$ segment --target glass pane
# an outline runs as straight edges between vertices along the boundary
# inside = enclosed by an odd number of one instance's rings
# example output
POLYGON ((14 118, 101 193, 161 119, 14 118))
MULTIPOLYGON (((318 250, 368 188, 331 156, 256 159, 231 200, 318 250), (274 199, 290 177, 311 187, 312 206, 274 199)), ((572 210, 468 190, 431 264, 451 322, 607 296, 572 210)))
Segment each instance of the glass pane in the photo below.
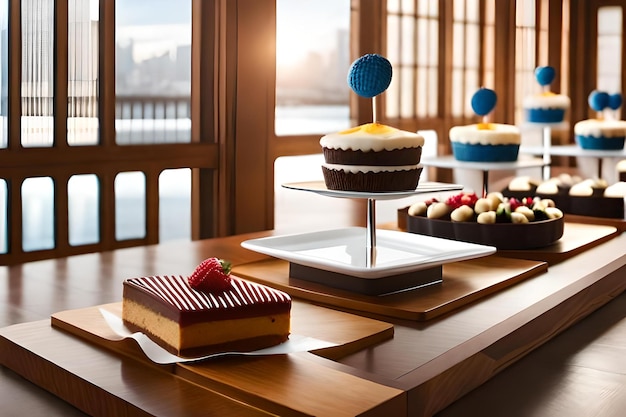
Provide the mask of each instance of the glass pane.
POLYGON ((67 140, 69 145, 94 145, 98 143, 98 48, 99 12, 97 0, 69 0, 68 5, 68 105, 67 140))
POLYGON ((345 129, 350 126, 349 111, 350 90, 346 81, 348 70, 351 63, 349 39, 350 0, 321 0, 313 2, 306 0, 277 0, 276 45, 276 90, 275 133, 280 136, 289 135, 318 134, 345 129))
POLYGON ((8 253, 8 200, 7 183, 5 179, 0 179, 0 253, 8 253))
POLYGON ((438 66, 439 53, 438 22, 434 19, 430 19, 428 27, 428 40, 427 38, 429 52, 428 59, 428 66, 438 66))
POLYGON ((466 4, 466 13, 465 20, 468 22, 474 23, 478 23, 479 21, 479 1, 477 0, 465 0, 466 4))
POLYGON ((410 16, 404 16, 402 19, 402 33, 401 37, 402 53, 402 57, 401 57, 403 65, 413 65, 415 61, 415 40, 416 36, 415 31, 415 19, 410 16))
POLYGON ((471 117, 475 115, 474 111, 472 110, 471 103, 471 97, 476 91, 479 87, 478 82, 478 72, 477 68, 468 68, 465 72, 464 79, 465 77, 465 87, 464 108, 464 112, 466 117, 471 117))
POLYGON ((99 208, 100 204, 99 193, 99 182, 97 176, 92 174, 75 175, 70 178, 68 182, 68 210, 69 242, 73 246, 91 244, 99 242, 99 208))
POLYGON ((159 177, 159 241, 163 241, 179 239, 191 240, 191 169, 172 169, 163 171, 159 177))
POLYGON ((400 11, 400 5, 399 7, 400 1, 398 0, 387 0, 387 9, 389 13, 396 13, 400 11))
POLYGON ((598 35, 621 35, 622 23, 622 6, 605 6, 598 9, 598 35))
POLYGON ((393 76, 391 82, 389 86, 385 93, 385 113, 388 118, 395 118, 399 117, 399 108, 400 86, 399 77, 393 76))
POLYGON ((465 19, 465 8, 466 0, 454 0, 453 5, 453 19, 456 21, 464 21, 465 19))
POLYGON ((453 23, 453 66, 457 68, 463 67, 465 63, 464 56, 465 41, 464 24, 458 23, 453 23))
POLYGON ((146 184, 145 175, 141 172, 125 172, 117 175, 115 179, 115 208, 116 240, 124 240, 146 237, 146 184))
POLYGON ((413 75, 414 71, 413 67, 401 67, 401 81, 402 85, 401 104, 401 112, 400 116, 404 118, 412 118, 415 113, 414 104, 415 106, 414 96, 415 98, 415 88, 413 75))
POLYGON ((21 188, 22 196, 22 247, 24 251, 33 251, 38 250, 51 249, 55 247, 54 236, 54 183, 50 177, 25 178, 21 188))
POLYGON ((598 34, 597 45, 598 49, 597 64, 597 89, 611 93, 621 92, 622 88, 621 82, 622 66, 622 32, 623 28, 622 23, 622 7, 616 6, 600 7, 598 10, 598 34))
POLYGON ((0 32, 3 36, 0 36, 0 148, 6 148, 8 144, 8 65, 8 36, 6 35, 8 32, 8 0, 0 0, 0 32))
POLYGON ((123 144, 186 143, 191 141, 190 97, 191 87, 191 0, 177 1, 116 0, 116 143, 123 144))
POLYGON ((437 68, 428 68, 428 79, 427 83, 428 87, 428 117, 436 117, 438 108, 438 72, 437 68))
POLYGON ((392 64, 396 64, 400 63, 400 34, 398 30, 400 23, 400 17, 393 15, 389 15, 387 22, 388 22, 387 27, 387 57, 392 64))
POLYGON ((21 127, 22 133, 21 142, 24 147, 50 147, 53 143, 53 54, 54 30, 54 2, 46 0, 25 0, 21 2, 22 23, 22 114, 21 127))
POLYGON ((463 115, 464 101, 463 92, 462 88, 463 82, 462 75, 463 77, 463 71, 455 67, 452 71, 452 78, 451 101, 451 113, 453 117, 459 117, 463 115))
POLYGON ((416 116, 421 117, 426 117, 428 114, 428 108, 429 96, 427 72, 425 68, 422 67, 417 69, 417 92, 416 96, 417 102, 416 116))
POLYGON ((429 23, 427 19, 421 18, 417 20, 417 28, 418 30, 416 42, 417 42, 417 61, 420 66, 427 65, 429 62, 429 51, 431 44, 431 40, 429 40, 429 36, 428 27, 429 23))
POLYGON ((477 69, 479 65, 479 48, 480 44, 479 39, 479 29, 478 25, 468 24, 466 28, 466 36, 465 40, 466 52, 466 57, 465 62, 467 67, 473 68, 477 69))
POLYGON ((402 12, 407 14, 411 14, 414 13, 415 10, 414 5, 414 0, 402 0, 402 12))

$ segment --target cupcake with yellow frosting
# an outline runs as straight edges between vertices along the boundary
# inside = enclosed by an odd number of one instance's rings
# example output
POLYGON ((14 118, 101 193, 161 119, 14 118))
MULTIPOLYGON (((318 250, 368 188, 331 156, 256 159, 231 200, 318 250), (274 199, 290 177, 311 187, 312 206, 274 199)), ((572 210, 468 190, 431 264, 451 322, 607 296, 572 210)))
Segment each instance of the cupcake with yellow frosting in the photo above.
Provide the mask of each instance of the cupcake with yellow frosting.
POLYGON ((376 192, 412 191, 417 188, 422 169, 420 162, 424 139, 420 134, 400 130, 377 122, 375 101, 377 97, 387 89, 391 81, 392 73, 392 65, 387 59, 377 54, 366 54, 353 62, 348 73, 348 84, 355 93, 362 97, 372 99, 374 120, 370 123, 365 124, 343 131, 325 135, 320 140, 325 162, 322 167, 325 182, 328 189, 341 191, 376 192))
POLYGON ((626 137, 626 121, 620 120, 613 114, 607 110, 617 111, 622 106, 622 96, 618 93, 610 95, 604 91, 593 90, 588 97, 588 102, 590 107, 597 112, 598 117, 594 119, 588 119, 577 122, 574 127, 575 137, 576 143, 583 149, 612 150, 619 150, 624 148, 626 137))
POLYGON ((453 127, 448 131, 454 157, 459 161, 478 162, 508 162, 517 160, 521 138, 519 129, 513 125, 486 122, 486 117, 493 109, 497 101, 496 93, 491 89, 481 88, 473 95, 471 104, 475 113, 485 118, 483 122, 475 124, 453 127))
POLYGON ((524 98, 523 105, 526 121, 532 123, 558 123, 563 122, 567 109, 569 109, 571 102, 570 98, 564 95, 554 93, 549 90, 549 86, 554 79, 556 74, 554 68, 549 66, 535 68, 535 78, 542 87, 543 91, 539 93, 524 98))
POLYGON ((327 189, 347 191, 370 192, 403 191, 413 190, 417 187, 422 169, 420 162, 424 138, 417 133, 404 131, 378 123, 369 123, 343 131, 323 136, 320 141, 325 160, 322 168, 327 189))

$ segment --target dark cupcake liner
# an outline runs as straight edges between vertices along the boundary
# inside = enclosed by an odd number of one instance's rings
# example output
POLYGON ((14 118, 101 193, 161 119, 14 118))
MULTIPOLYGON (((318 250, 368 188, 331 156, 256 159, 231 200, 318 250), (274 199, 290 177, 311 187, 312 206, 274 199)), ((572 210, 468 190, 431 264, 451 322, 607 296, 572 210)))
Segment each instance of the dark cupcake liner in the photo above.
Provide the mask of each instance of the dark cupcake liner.
POLYGON ((326 163, 330 164, 353 165, 376 166, 394 166, 415 165, 419 164, 421 157, 422 147, 407 148, 391 150, 375 151, 345 150, 337 149, 323 148, 323 152, 326 163))
POLYGON ((422 170, 422 166, 411 170, 401 171, 354 173, 322 167, 326 187, 331 190, 362 192, 380 192, 409 191, 417 188, 422 170))

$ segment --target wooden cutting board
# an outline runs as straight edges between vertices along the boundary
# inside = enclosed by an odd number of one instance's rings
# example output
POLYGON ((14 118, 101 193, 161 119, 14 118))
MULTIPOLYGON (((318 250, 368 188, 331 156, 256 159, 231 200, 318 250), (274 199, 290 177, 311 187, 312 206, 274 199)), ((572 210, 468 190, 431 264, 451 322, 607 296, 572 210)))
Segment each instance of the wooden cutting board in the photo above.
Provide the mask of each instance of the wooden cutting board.
POLYGON ((614 237, 619 233, 618 228, 612 225, 604 225, 573 223, 566 221, 564 225, 564 232, 562 237, 558 241, 551 245, 543 248, 535 249, 514 251, 516 250, 498 251, 498 255, 506 257, 537 260, 547 262, 551 265, 561 262, 573 256, 598 245, 614 237))
POLYGON ((426 287, 383 296, 369 296, 346 291, 299 279, 289 277, 289 262, 282 260, 274 259, 241 265, 234 268, 233 274, 285 291, 295 297, 344 309, 398 318, 421 321, 428 320, 446 313, 535 275, 547 271, 546 262, 504 258, 496 255, 466 261, 450 263, 443 266, 443 282, 426 287))
MULTIPOLYGON (((210 415, 247 417, 268 416, 303 417, 307 416, 368 417, 407 416, 407 394, 400 388, 354 375, 336 367, 336 363, 307 352, 265 356, 231 356, 212 359, 194 364, 178 364, 163 366, 147 364, 138 349, 120 354, 111 345, 125 342, 106 341, 99 336, 109 333, 96 307, 55 314, 53 327, 48 320, 19 324, 0 329, 0 363, 50 392, 91 415, 112 415, 199 416, 210 415), (86 333, 97 344, 85 340, 86 333), (73 334, 58 327, 72 330, 73 334)), ((317 315, 318 309, 309 312, 316 319, 340 319, 330 325, 320 323, 319 328, 337 326, 354 336, 349 327, 375 324, 373 320, 351 320, 348 314, 317 315)), ((338 333, 331 332, 334 340, 349 340, 338 333)), ((135 341, 126 339, 132 347, 135 341)))
MULTIPOLYGON (((545 247, 525 250, 499 250, 498 255, 506 257, 544 261, 552 265, 563 261, 585 250, 589 249, 614 237, 619 233, 626 231, 626 221, 621 219, 610 219, 566 214, 563 235, 557 242, 545 247)), ((397 225, 394 225, 397 230, 407 231, 407 206, 397 210, 397 225)), ((383 228, 394 228, 393 226, 387 225, 383 228)))
MULTIPOLYGON (((392 324, 314 305, 305 302, 294 300, 292 304, 291 321, 291 329, 292 333, 319 339, 338 344, 335 346, 314 351, 317 355, 335 360, 371 345, 393 337, 394 329, 392 324)), ((121 317, 122 309, 121 302, 109 304, 81 309, 64 311, 53 314, 50 320, 53 326, 62 329, 80 337, 107 348, 148 361, 134 342, 128 340, 119 341, 120 337, 108 326, 98 309, 102 308, 121 317)))
MULTIPOLYGON (((156 368, 174 375, 186 383, 191 383, 276 415, 301 417, 313 415, 368 416, 406 415, 406 394, 401 390, 343 372, 328 365, 328 361, 317 356, 336 359, 393 337, 393 325, 379 321, 294 300, 292 307, 292 332, 337 343, 339 345, 312 352, 303 352, 284 355, 254 356, 228 356, 190 364, 157 365, 150 362, 132 339, 115 341, 118 337, 109 327, 100 313, 99 307, 121 315, 121 303, 116 303, 56 313, 51 317, 52 327, 77 336, 83 341, 87 340, 107 349, 139 360, 147 368, 156 368), (319 400, 333 395, 333 402, 319 400), (335 398, 336 392, 342 392, 341 396, 335 398)), ((66 344, 67 361, 71 362, 73 348, 78 348, 81 343, 66 344)), ((71 402, 74 394, 68 391, 59 396, 71 402)), ((63 373, 60 367, 53 371, 63 373)))

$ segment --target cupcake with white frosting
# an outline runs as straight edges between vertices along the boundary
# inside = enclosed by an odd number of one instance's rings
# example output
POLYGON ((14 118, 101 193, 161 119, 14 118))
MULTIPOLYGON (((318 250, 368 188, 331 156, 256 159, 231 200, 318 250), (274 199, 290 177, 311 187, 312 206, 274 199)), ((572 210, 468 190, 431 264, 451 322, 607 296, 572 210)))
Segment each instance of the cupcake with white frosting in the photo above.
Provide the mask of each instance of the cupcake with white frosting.
POLYGON ((480 88, 472 98, 472 107, 476 114, 484 117, 483 122, 469 125, 452 127, 449 132, 449 137, 455 159, 462 161, 479 162, 505 162, 517 160, 521 138, 519 129, 514 125, 491 123, 486 120, 487 116, 494 108, 497 100, 496 94, 492 89, 480 88))
POLYGON ((525 114, 526 121, 530 123, 538 123, 542 124, 549 123, 559 123, 564 120, 566 111, 570 108, 571 102, 570 98, 562 94, 558 94, 550 91, 549 87, 556 75, 554 68, 549 66, 535 68, 535 78, 542 88, 542 92, 525 97, 522 104, 525 114))
POLYGON ((343 131, 323 136, 320 141, 325 160, 322 169, 327 188, 334 190, 368 192, 402 191, 413 190, 417 187, 422 168, 420 164, 422 148, 425 139, 419 134, 398 129, 378 123, 370 123, 343 131))
POLYGON ((591 108, 598 113, 598 118, 583 120, 576 123, 574 127, 575 139, 578 145, 584 149, 609 150, 616 150, 623 149, 626 137, 626 121, 617 120, 614 112, 618 110, 622 103, 622 98, 620 94, 616 94, 610 95, 605 92, 595 90, 588 96, 588 102, 591 108), (608 109, 614 110, 610 113, 608 109))

